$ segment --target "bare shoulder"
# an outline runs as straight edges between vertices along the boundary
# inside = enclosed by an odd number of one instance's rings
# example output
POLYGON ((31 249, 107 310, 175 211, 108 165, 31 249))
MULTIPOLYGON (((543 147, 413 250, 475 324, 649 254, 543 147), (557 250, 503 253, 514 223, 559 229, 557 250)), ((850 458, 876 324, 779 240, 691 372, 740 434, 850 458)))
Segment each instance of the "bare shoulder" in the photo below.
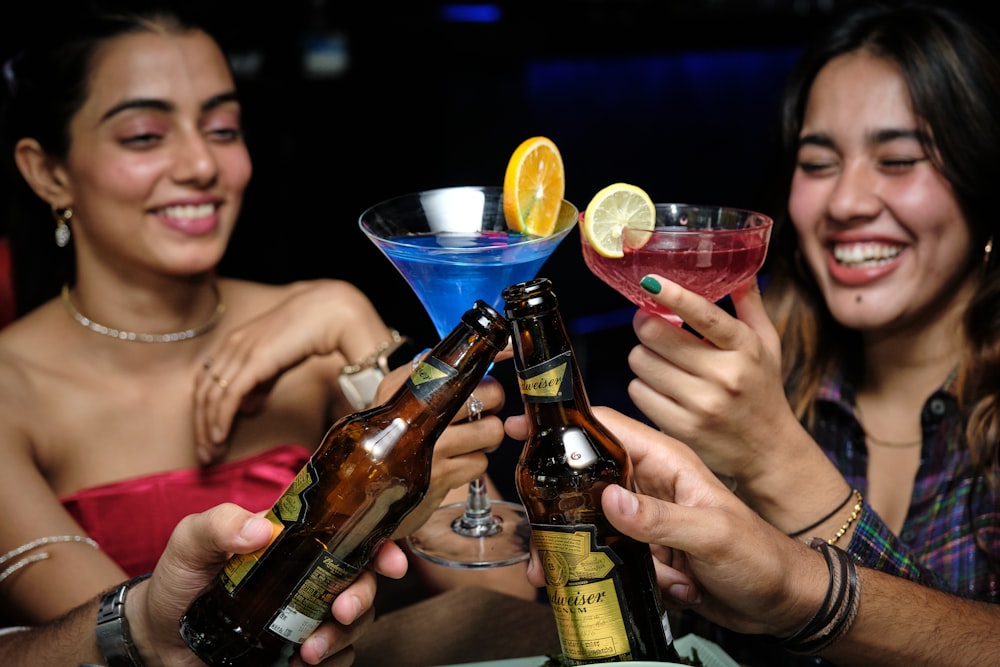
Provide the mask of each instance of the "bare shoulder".
POLYGON ((358 287, 347 281, 336 279, 322 279, 304 280, 281 284, 272 284, 227 278, 219 282, 232 309, 246 317, 253 317, 285 303, 294 298, 315 298, 318 302, 327 301, 355 309, 374 311, 374 307, 368 297, 358 287))
POLYGON ((9 324, 0 331, 0 434, 1 446, 6 447, 16 433, 26 424, 36 420, 48 404, 48 396, 44 387, 49 379, 58 381, 70 365, 70 354, 65 345, 65 327, 71 322, 57 304, 48 303, 9 324))

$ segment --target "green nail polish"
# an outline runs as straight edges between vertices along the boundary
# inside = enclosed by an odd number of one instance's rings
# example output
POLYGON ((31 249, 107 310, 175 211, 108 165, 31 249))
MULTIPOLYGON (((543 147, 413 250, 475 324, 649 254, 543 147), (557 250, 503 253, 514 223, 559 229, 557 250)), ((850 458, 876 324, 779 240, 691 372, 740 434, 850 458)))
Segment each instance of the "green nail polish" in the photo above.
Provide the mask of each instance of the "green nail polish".
POLYGON ((644 276, 640 282, 640 286, 648 292, 652 294, 659 294, 661 290, 661 285, 657 280, 649 276, 644 276))

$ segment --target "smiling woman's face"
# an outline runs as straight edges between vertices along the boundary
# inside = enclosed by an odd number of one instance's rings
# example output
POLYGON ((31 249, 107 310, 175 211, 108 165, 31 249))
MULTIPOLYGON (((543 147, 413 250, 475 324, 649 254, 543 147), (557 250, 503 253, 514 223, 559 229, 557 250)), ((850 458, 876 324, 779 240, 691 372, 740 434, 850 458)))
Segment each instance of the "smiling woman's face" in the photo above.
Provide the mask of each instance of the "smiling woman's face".
POLYGON ((791 186, 789 212, 799 237, 799 245, 834 317, 847 327, 862 329, 920 324, 958 294, 961 281, 969 274, 971 232, 950 186, 926 154, 917 134, 926 131, 912 112, 910 96, 901 73, 893 63, 860 50, 834 58, 820 72, 812 84, 800 134, 797 164, 791 186))
POLYGON ((201 31, 143 32, 116 37, 98 49, 91 68, 87 99, 70 124, 70 150, 61 168, 73 206, 73 232, 82 271, 90 260, 121 262, 132 270, 185 274, 209 270, 220 260, 233 229, 251 172, 250 158, 243 140, 240 113, 233 81, 222 52, 211 38, 201 31))

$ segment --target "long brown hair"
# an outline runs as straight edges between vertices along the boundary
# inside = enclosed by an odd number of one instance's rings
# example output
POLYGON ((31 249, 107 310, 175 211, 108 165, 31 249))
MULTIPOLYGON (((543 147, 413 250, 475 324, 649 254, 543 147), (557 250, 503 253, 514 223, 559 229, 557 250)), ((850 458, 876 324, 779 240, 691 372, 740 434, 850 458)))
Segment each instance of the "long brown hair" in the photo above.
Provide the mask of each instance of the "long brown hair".
POLYGON ((837 323, 798 253, 796 233, 787 216, 788 190, 795 166, 800 130, 811 85, 820 69, 835 57, 862 49, 893 62, 903 74, 916 116, 930 131, 922 134, 926 152, 951 186, 971 232, 970 269, 982 276, 964 317, 966 348, 959 372, 959 398, 966 420, 966 438, 979 472, 996 476, 1000 443, 1000 277, 993 254, 981 252, 994 239, 1000 242, 994 192, 1000 177, 1000 73, 996 37, 956 11, 939 5, 911 3, 894 5, 865 4, 852 11, 807 47, 789 81, 780 112, 781 191, 775 194, 781 203, 768 265, 771 281, 764 293, 772 317, 781 333, 786 390, 797 415, 808 423, 822 376, 835 367, 855 381, 860 376, 862 359, 860 334, 837 323))

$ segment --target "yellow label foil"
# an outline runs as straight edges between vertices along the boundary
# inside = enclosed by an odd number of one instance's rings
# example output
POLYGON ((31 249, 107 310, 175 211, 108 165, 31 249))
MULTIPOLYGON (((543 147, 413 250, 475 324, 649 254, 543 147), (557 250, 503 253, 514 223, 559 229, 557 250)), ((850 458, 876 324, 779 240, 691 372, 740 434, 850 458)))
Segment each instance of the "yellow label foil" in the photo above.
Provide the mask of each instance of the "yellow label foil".
POLYGON ((240 584, 251 572, 264 554, 288 525, 294 524, 302 519, 306 508, 303 498, 303 493, 316 482, 317 476, 310 461, 300 469, 295 478, 266 514, 266 518, 272 523, 272 535, 268 544, 253 552, 246 554, 235 554, 228 560, 219 576, 225 588, 230 594, 234 594, 240 584))
POLYGON ((523 400, 538 403, 547 402, 568 401, 573 399, 573 386, 572 375, 569 371, 570 367, 571 353, 567 351, 535 366, 518 371, 518 378, 523 400))
POLYGON ((594 547, 594 527, 580 526, 570 527, 533 524, 532 533, 545 574, 547 591, 559 634, 563 652, 567 658, 578 661, 615 660, 626 660, 632 657, 624 622, 615 572, 616 562, 608 548, 594 547))

